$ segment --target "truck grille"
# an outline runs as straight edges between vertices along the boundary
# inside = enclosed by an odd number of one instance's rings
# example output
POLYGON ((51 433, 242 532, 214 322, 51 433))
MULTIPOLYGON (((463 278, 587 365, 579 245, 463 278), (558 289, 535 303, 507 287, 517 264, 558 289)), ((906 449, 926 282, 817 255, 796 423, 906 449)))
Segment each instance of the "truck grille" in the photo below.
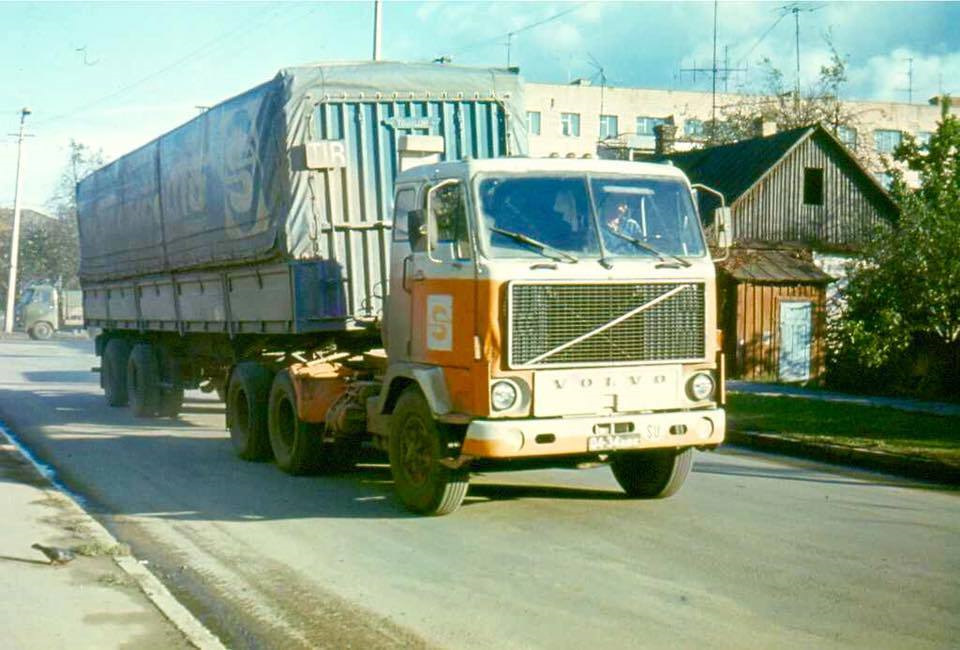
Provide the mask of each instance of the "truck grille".
POLYGON ((513 283, 510 288, 510 319, 509 362, 511 366, 533 365, 545 366, 702 359, 704 355, 705 299, 703 283, 541 284, 513 283), (591 332, 674 290, 671 296, 591 336, 539 360, 540 356, 591 332))

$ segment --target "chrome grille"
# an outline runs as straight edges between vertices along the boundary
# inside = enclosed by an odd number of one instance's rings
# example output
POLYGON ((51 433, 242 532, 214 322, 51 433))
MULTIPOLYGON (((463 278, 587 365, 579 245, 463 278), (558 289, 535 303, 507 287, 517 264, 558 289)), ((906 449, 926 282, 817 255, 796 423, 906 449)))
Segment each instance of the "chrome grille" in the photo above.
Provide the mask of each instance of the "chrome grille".
POLYGON ((511 284, 510 297, 511 322, 509 363, 513 366, 532 364, 540 366, 659 361, 704 358, 705 301, 703 283, 541 284, 516 284, 511 284), (658 303, 568 347, 537 361, 538 357, 608 324, 618 318, 681 287, 676 293, 658 303))

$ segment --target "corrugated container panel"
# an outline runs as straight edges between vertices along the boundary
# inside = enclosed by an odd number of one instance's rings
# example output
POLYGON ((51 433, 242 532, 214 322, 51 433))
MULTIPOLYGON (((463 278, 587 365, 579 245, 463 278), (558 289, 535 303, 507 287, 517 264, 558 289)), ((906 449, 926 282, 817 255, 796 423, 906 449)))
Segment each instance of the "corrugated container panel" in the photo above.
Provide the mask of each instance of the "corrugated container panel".
POLYGON ((325 179, 316 204, 322 213, 315 256, 342 265, 348 313, 362 318, 376 316, 382 309, 381 301, 386 292, 389 230, 380 226, 390 220, 393 186, 398 170, 397 138, 402 133, 443 137, 445 149, 441 159, 486 158, 508 155, 503 107, 493 99, 466 99, 406 100, 391 99, 349 100, 328 99, 318 105, 314 115, 315 133, 319 140, 343 140, 347 151, 347 168, 321 174, 325 179))

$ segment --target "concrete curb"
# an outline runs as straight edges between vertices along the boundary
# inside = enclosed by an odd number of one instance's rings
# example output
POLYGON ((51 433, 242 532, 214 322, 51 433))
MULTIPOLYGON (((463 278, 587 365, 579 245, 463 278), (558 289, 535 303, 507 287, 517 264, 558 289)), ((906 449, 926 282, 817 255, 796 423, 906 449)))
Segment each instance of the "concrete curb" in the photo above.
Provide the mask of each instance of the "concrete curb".
POLYGON ((726 436, 727 442, 759 450, 813 459, 834 464, 850 465, 928 481, 953 485, 960 485, 960 467, 934 460, 867 449, 794 440, 774 433, 727 431, 726 436))
MULTIPOLYGON (((147 598, 184 636, 188 642, 200 650, 226 650, 224 645, 172 595, 159 579, 134 557, 130 555, 113 557, 115 564, 133 580, 147 598)), ((0 424, 0 443, 6 444, 29 463, 50 488, 63 497, 68 508, 82 521, 91 538, 97 543, 111 548, 121 544, 118 540, 83 508, 71 494, 51 479, 50 475, 21 445, 17 439, 8 434, 0 424)))

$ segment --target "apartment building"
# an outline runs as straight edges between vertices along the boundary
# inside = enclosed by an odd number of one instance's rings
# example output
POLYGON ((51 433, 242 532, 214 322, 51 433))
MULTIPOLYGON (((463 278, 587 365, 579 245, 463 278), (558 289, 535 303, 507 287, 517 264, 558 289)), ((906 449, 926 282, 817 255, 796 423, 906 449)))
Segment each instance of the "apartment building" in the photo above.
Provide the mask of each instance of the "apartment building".
MULTIPOLYGON (((682 151, 702 146, 705 125, 711 119, 713 100, 710 92, 608 87, 601 87, 581 80, 570 84, 525 83, 525 100, 530 138, 530 154, 536 156, 597 154, 599 148, 626 150, 628 158, 654 152, 655 146, 654 128, 660 123, 677 126, 674 150, 682 151)), ((934 98, 931 103, 915 104, 893 102, 845 101, 845 108, 855 118, 850 127, 841 129, 838 138, 861 158, 863 164, 883 182, 881 155, 889 155, 907 133, 922 141, 930 137, 940 117, 940 108, 934 98)), ((735 105, 745 100, 744 96, 730 93, 717 93, 718 119, 722 119, 721 107, 735 105)), ((960 107, 953 106, 952 113, 960 115, 960 107)))

